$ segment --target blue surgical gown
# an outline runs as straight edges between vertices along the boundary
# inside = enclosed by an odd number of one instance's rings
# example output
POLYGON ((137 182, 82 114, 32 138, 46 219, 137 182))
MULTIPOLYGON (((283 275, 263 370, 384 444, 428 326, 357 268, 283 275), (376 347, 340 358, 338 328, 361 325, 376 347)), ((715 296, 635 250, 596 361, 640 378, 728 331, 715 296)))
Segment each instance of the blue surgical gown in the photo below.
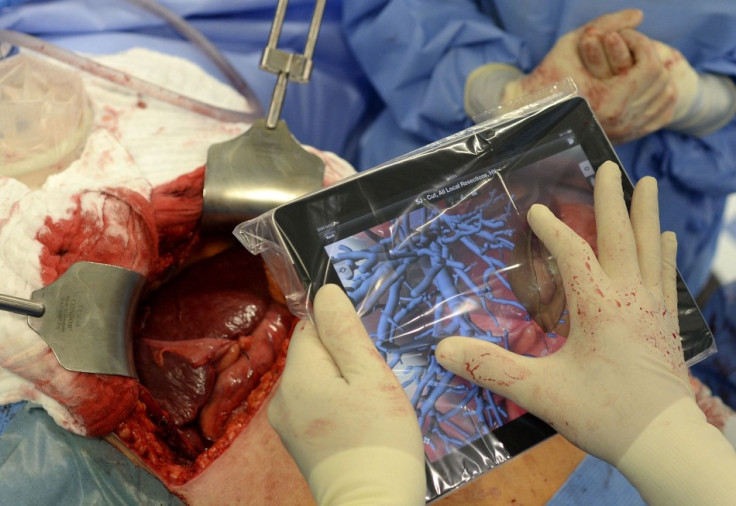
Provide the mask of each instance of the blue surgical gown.
MULTIPOLYGON (((602 14, 633 6, 624 0, 596 2, 569 0, 523 0, 505 1, 483 0, 348 0, 343 3, 343 24, 350 46, 383 101, 383 107, 360 140, 359 168, 365 169, 472 125, 463 108, 464 82, 472 70, 488 62, 509 63, 528 73, 543 59, 559 37, 602 14)), ((634 181, 648 174, 659 179, 662 228, 677 232, 679 242, 678 265, 691 290, 697 294, 707 281, 722 220, 725 197, 736 189, 736 119, 721 130, 700 139, 663 129, 642 139, 615 147, 625 169, 634 181)), ((638 29, 643 33, 679 49, 697 71, 736 77, 736 3, 732 0, 644 0, 634 5, 644 11, 644 21, 638 29)))

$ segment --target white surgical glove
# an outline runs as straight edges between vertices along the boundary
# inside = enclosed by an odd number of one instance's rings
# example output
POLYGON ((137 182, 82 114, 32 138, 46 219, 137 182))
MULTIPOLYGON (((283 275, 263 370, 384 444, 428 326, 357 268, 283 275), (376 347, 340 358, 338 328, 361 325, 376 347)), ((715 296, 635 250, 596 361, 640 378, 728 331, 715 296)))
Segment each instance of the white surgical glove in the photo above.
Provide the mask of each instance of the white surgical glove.
POLYGON ((451 337, 440 342, 436 351, 439 362, 450 371, 508 398, 544 420, 578 447, 618 467, 648 502, 667 504, 714 504, 721 500, 736 498, 736 453, 718 430, 707 423, 691 392, 678 329, 676 289, 675 240, 673 233, 659 234, 656 180, 646 177, 638 183, 632 201, 630 222, 623 199, 620 170, 609 161, 598 170, 595 183, 595 205, 599 259, 587 243, 543 206, 534 205, 527 214, 530 226, 557 261, 567 296, 571 329, 566 344, 555 354, 541 358, 522 357, 492 344, 469 338, 451 337))
POLYGON ((346 295, 336 285, 326 285, 319 290, 314 301, 314 315, 316 327, 310 322, 302 321, 294 332, 287 355, 287 362, 276 394, 269 407, 268 418, 305 477, 317 503, 321 505, 424 505, 426 489, 424 450, 417 417, 397 378, 377 351, 346 295))

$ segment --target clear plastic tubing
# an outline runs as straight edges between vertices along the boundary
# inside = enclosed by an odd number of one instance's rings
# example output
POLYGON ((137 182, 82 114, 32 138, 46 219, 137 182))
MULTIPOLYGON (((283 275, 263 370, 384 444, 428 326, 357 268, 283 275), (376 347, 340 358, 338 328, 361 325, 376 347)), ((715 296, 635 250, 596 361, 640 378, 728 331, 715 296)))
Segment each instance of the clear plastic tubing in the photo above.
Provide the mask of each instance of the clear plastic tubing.
POLYGON ((0 41, 16 46, 44 54, 48 57, 65 63, 76 68, 143 94, 184 109, 225 122, 233 122, 252 123, 263 115, 252 112, 239 111, 218 107, 169 90, 121 71, 114 69, 30 35, 10 30, 0 29, 0 41))
POLYGON ((160 17, 178 32, 202 51, 224 75, 230 83, 247 101, 252 111, 260 116, 264 114, 263 108, 253 90, 217 47, 192 25, 173 11, 153 0, 125 0, 129 3, 146 10, 160 17))

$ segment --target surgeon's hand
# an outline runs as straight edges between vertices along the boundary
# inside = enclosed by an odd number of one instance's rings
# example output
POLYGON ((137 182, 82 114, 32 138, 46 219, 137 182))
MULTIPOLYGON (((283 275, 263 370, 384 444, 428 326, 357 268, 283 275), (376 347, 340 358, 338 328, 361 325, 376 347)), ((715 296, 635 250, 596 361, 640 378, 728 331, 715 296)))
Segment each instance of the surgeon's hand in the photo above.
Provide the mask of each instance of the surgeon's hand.
POLYGON ((423 443, 416 415, 397 378, 376 350, 346 295, 336 285, 326 285, 319 290, 314 301, 314 317, 316 326, 303 320, 294 333, 288 350, 287 361, 277 392, 268 409, 268 419, 305 477, 318 504, 424 504, 426 486, 423 443))
POLYGON ((532 358, 514 354, 496 345, 469 338, 451 337, 440 342, 436 351, 439 362, 454 373, 510 399, 547 422, 577 446, 615 465, 645 427, 669 406, 683 399, 692 399, 678 328, 676 291, 675 238, 672 233, 660 234, 655 179, 647 177, 639 181, 633 196, 630 219, 624 202, 619 168, 607 161, 597 172, 594 195, 599 258, 595 256, 589 245, 544 206, 536 205, 529 210, 528 219, 531 228, 556 259, 563 280, 568 306, 571 329, 565 345, 556 353, 542 358, 532 358))
POLYGON ((568 77, 573 78, 581 93, 589 102, 609 138, 615 143, 621 143, 642 137, 663 127, 673 120, 677 91, 672 76, 657 52, 654 42, 634 29, 642 21, 643 13, 636 9, 628 9, 602 16, 560 38, 540 64, 529 74, 507 83, 502 101, 506 103, 521 96, 541 89, 568 77), (603 39, 610 51, 606 59, 601 56, 603 49, 592 51, 586 41, 597 40, 597 34, 614 34, 603 39), (611 71, 626 68, 619 73, 611 71))

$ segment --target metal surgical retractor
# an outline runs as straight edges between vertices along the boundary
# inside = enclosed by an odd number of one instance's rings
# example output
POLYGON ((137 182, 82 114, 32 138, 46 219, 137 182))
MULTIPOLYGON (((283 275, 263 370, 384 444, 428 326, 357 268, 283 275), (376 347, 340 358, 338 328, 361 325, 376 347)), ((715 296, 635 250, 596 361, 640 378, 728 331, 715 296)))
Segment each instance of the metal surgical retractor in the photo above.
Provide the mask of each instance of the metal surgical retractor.
POLYGON ((310 78, 313 65, 312 58, 325 6, 325 0, 317 0, 303 54, 296 54, 276 48, 281 33, 288 0, 279 0, 269 38, 268 44, 262 55, 259 68, 278 75, 266 119, 257 119, 250 129, 235 139, 211 146, 209 150, 205 175, 202 223, 205 228, 231 228, 243 221, 254 217, 304 194, 322 188, 325 166, 321 159, 303 148, 290 132, 285 122, 280 117, 288 81, 307 83, 310 78))

